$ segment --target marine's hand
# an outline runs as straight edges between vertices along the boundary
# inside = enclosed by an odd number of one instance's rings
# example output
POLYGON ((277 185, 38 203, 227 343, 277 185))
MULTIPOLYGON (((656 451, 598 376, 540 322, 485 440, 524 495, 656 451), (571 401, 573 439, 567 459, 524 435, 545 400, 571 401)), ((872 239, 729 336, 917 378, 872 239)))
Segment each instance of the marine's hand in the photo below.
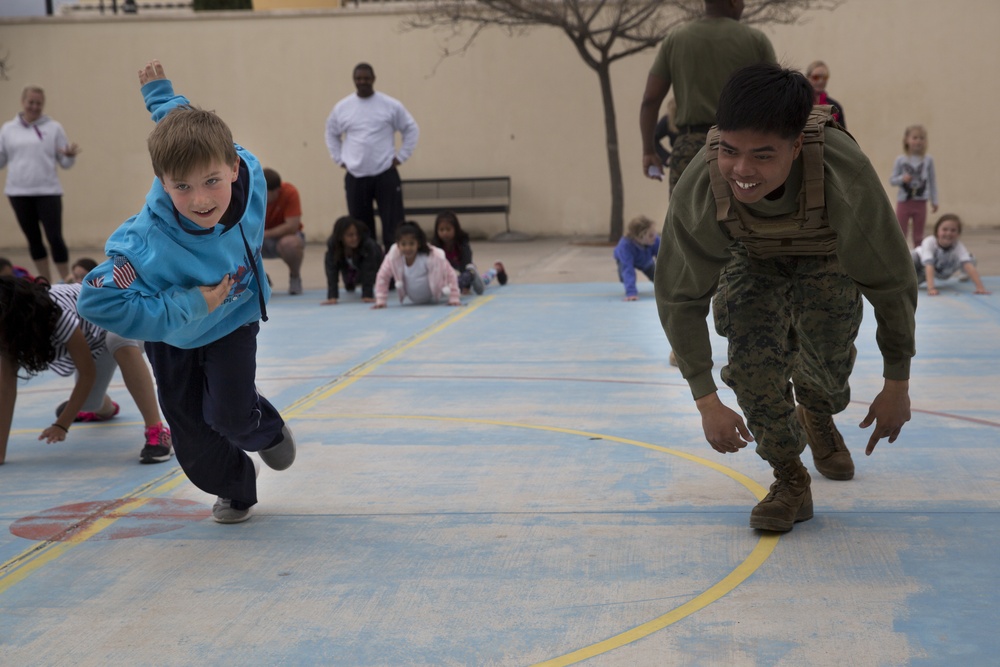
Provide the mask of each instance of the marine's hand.
POLYGON ((49 444, 57 442, 61 442, 65 440, 67 435, 67 431, 53 424, 45 429, 38 438, 38 440, 44 440, 49 444))
POLYGON ((144 68, 139 70, 139 80, 141 86, 151 81, 157 80, 166 79, 163 66, 161 65, 159 61, 154 59, 146 64, 144 68))
POLYGON ((702 424, 705 436, 712 448, 721 453, 731 453, 743 448, 754 439, 739 414, 725 406, 718 397, 717 392, 696 399, 696 404, 702 416, 702 424))
POLYGON ((886 380, 882 390, 873 401, 865 418, 859 425, 861 429, 868 428, 874 421, 875 427, 866 447, 866 455, 871 455, 876 445, 881 438, 888 437, 888 443, 894 442, 898 436, 905 422, 909 421, 911 416, 908 392, 908 381, 886 380))
POLYGON ((216 286, 201 286, 199 287, 208 307, 208 312, 214 311, 225 299, 228 295, 233 284, 231 276, 227 274, 216 286))
POLYGON ((928 287, 927 290, 927 294, 931 296, 935 296, 939 294, 939 292, 936 288, 932 287, 928 287))
POLYGON ((991 291, 988 290, 984 287, 980 288, 976 288, 974 292, 974 294, 981 295, 990 295, 991 291))

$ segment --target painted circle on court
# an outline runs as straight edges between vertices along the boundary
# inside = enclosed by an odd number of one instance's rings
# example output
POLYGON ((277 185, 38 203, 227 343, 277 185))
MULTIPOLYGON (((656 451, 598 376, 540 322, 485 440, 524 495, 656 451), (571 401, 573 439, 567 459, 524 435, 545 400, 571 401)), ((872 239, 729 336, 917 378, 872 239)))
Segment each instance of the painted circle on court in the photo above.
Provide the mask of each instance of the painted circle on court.
POLYGON ((112 500, 94 501, 65 505, 46 510, 41 513, 19 519, 10 525, 10 532, 16 536, 31 540, 61 542, 85 539, 92 541, 121 539, 145 536, 172 531, 205 519, 211 516, 211 509, 204 504, 189 500, 154 498, 121 498, 112 500))

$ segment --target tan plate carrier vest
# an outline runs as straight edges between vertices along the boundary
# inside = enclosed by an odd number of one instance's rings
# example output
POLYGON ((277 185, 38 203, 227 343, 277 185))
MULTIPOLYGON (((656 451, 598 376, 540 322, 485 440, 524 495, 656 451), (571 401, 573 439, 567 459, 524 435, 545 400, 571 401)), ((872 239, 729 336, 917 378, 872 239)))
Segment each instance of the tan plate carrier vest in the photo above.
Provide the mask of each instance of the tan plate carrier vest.
POLYGON ((765 218, 755 217, 749 209, 734 198, 731 187, 722 175, 718 166, 720 135, 717 125, 708 132, 706 155, 717 212, 717 221, 732 238, 745 246, 750 256, 759 259, 767 259, 779 256, 809 256, 834 254, 836 250, 836 234, 828 224, 825 204, 823 151, 825 127, 829 125, 840 128, 833 122, 831 105, 818 105, 813 108, 803 131, 804 139, 802 150, 803 166, 803 180, 798 199, 799 203, 798 211, 788 216, 765 218))

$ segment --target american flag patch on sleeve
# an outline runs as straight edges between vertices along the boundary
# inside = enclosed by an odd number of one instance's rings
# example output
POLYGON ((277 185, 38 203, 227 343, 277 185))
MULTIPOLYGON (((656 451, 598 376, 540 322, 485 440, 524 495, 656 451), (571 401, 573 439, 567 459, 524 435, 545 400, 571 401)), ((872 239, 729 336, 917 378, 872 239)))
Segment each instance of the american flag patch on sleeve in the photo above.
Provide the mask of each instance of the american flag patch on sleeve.
POLYGON ((135 270, 125 256, 115 256, 113 260, 113 277, 115 285, 121 289, 128 288, 137 276, 135 270))
POLYGON ((99 276, 86 282, 93 287, 98 288, 102 287, 104 282, 103 277, 99 276))

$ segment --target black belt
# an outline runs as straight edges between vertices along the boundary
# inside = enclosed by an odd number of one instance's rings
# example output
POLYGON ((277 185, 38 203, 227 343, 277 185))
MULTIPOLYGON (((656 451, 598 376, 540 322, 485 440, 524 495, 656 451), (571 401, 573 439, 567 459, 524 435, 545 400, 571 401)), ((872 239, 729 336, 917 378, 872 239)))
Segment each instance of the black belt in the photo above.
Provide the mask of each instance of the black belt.
POLYGON ((679 126, 680 134, 703 133, 707 133, 711 128, 714 124, 703 124, 699 125, 691 125, 679 126))

